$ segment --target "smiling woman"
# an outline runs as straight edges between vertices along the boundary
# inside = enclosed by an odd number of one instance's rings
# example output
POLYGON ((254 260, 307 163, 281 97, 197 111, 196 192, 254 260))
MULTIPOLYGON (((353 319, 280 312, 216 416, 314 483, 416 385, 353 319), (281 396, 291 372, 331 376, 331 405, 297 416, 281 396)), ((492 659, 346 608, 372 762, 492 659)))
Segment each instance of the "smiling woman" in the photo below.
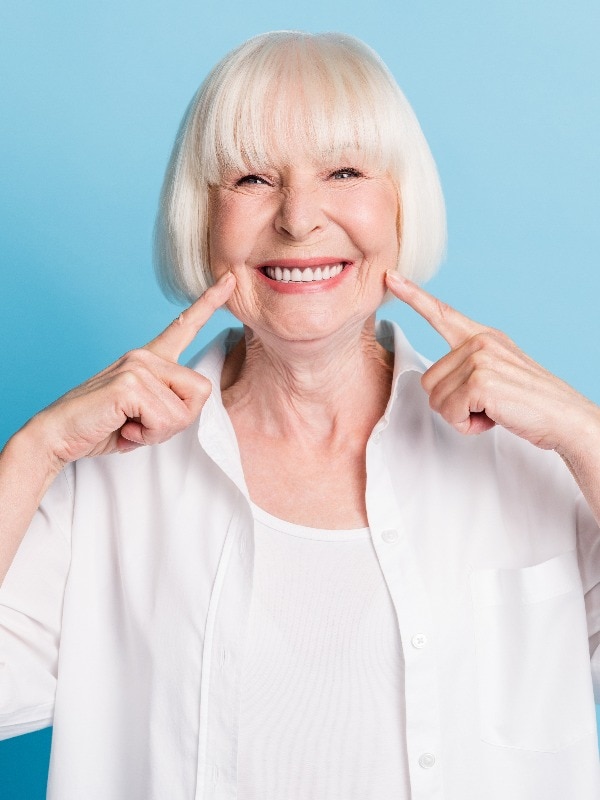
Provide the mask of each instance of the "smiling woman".
POLYGON ((426 800, 598 800, 600 783, 592 683, 600 685, 600 409, 523 354, 504 334, 466 318, 405 277, 428 277, 441 259, 445 238, 443 201, 433 160, 414 116, 387 69, 369 48, 348 36, 279 32, 252 39, 217 64, 188 109, 166 176, 157 226, 157 262, 166 289, 195 301, 163 331, 42 411, 13 436, 0 456, 0 730, 7 737, 55 723, 48 794, 50 800, 235 800, 426 800), (413 350, 395 324, 375 322, 375 311, 390 291, 419 314, 448 341, 450 352, 432 366, 413 350), (224 332, 186 368, 176 362, 215 310, 226 304, 244 326, 224 332))
POLYGON ((416 117, 398 85, 376 53, 357 39, 341 34, 311 35, 282 31, 252 38, 228 55, 210 73, 192 101, 183 121, 165 180, 156 231, 156 265, 162 285, 171 296, 193 300, 211 283, 207 220, 209 187, 242 179, 270 185, 267 176, 282 165, 295 165, 300 157, 320 171, 331 170, 345 181, 356 169, 389 175, 398 195, 398 230, 402 224, 401 249, 387 267, 397 265, 405 276, 421 281, 429 278, 438 267, 444 252, 446 236, 444 203, 436 167, 416 117))

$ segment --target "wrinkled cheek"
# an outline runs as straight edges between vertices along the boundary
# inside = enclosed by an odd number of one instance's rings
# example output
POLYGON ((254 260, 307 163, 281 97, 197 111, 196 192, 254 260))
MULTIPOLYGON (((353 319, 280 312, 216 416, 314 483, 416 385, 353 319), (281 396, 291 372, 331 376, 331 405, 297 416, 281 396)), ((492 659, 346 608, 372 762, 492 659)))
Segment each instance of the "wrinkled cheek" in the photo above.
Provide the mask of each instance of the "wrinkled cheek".
POLYGON ((243 286, 236 289, 233 295, 227 304, 228 310, 239 320, 245 324, 252 326, 252 322, 256 320, 259 315, 258 300, 256 291, 250 286, 243 286))

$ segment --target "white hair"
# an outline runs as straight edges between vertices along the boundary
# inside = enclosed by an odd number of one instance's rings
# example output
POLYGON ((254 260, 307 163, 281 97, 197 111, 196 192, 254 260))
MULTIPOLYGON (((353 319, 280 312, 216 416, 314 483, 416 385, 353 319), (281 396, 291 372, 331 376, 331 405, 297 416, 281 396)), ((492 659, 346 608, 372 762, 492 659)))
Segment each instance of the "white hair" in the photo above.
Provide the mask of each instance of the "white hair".
POLYGON ((350 147, 358 149, 367 162, 387 172, 397 187, 399 200, 399 254, 397 270, 420 283, 433 275, 445 252, 446 226, 444 202, 436 166, 414 112, 384 63, 373 50, 356 38, 338 33, 312 34, 294 31, 264 33, 241 44, 213 68, 192 100, 182 121, 165 177, 155 231, 155 265, 162 290, 173 299, 195 300, 212 282, 208 245, 208 188, 219 183, 224 172, 232 169, 253 172, 282 163, 292 164, 300 149, 318 159, 332 160, 350 147))

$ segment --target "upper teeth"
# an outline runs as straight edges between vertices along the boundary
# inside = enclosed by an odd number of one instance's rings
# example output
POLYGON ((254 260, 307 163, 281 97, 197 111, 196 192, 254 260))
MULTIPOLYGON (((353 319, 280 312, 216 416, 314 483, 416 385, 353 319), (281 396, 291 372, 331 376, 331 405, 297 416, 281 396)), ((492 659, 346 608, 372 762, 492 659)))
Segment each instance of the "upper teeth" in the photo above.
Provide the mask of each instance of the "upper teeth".
POLYGON ((272 279, 277 281, 292 282, 304 282, 328 280, 340 274, 343 269, 343 263, 313 268, 307 267, 302 269, 298 268, 265 267, 264 269, 267 276, 272 279))

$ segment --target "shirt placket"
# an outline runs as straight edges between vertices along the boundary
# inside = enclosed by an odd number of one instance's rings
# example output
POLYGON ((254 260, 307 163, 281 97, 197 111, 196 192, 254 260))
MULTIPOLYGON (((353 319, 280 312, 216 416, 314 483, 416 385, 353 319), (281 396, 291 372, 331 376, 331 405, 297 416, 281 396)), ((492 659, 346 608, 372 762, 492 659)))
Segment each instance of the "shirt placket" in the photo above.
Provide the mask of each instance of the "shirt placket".
POLYGON ((436 633, 425 586, 416 558, 415 548, 411 544, 411 537, 415 535, 396 500, 397 490, 385 461, 384 450, 387 422, 384 418, 375 428, 367 446, 367 513, 374 547, 396 611, 405 662, 405 703, 407 754, 412 800, 443 800, 443 789, 441 735, 436 654, 436 633))
POLYGON ((244 659, 248 618, 252 588, 252 577, 254 545, 252 516, 236 444, 224 408, 211 396, 204 410, 200 430, 200 441, 207 453, 239 489, 238 503, 231 518, 216 575, 208 611, 202 666, 198 747, 198 769, 195 800, 234 800, 237 796, 237 759, 241 674, 244 659))

